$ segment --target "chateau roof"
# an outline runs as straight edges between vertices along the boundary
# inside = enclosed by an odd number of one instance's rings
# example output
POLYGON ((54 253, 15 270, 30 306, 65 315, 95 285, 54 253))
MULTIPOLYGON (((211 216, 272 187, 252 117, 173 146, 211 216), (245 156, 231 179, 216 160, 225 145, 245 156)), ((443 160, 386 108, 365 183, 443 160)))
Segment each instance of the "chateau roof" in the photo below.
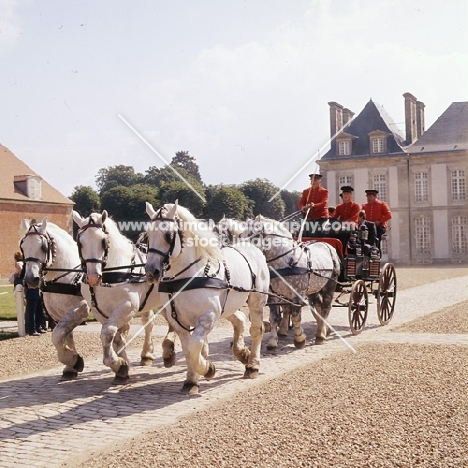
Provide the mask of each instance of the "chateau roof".
POLYGON ((463 150, 468 150, 468 102, 453 102, 447 109, 423 135, 415 142, 405 149, 412 153, 463 150))
POLYGON ((8 148, 0 144, 0 160, 1 164, 0 177, 0 201, 10 200, 22 201, 30 203, 40 203, 73 205, 72 201, 63 195, 49 184, 45 180, 11 152, 8 148), (37 200, 30 199, 27 194, 18 189, 17 183, 26 180, 30 175, 41 180, 41 198, 37 200))

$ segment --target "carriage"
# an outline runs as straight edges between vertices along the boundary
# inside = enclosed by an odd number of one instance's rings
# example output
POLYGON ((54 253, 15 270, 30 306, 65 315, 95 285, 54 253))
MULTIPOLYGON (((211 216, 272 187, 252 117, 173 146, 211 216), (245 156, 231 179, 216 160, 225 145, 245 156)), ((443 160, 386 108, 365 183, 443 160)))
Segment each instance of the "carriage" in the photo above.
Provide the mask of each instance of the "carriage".
POLYGON ((381 325, 387 325, 393 317, 394 312, 397 288, 397 284, 395 268, 392 263, 385 263, 381 269, 381 252, 379 247, 367 247, 365 241, 367 240, 366 231, 357 230, 352 236, 345 251, 340 240, 335 238, 303 238, 301 242, 325 242, 333 246, 342 260, 342 272, 337 284, 335 301, 335 305, 348 308, 348 317, 351 333, 355 335, 361 333, 365 326, 370 302, 368 296, 373 295, 376 300, 378 318, 381 325), (348 248, 352 244, 352 249, 348 248))

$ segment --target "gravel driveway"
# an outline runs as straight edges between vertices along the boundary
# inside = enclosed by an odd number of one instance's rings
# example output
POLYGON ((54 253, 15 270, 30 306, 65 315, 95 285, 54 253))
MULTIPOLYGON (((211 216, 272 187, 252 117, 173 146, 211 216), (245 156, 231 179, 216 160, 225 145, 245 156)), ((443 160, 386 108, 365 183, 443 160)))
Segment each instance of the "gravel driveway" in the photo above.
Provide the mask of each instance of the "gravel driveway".
MULTIPOLYGON (((69 467, 152 467, 156 466, 199 467, 228 466, 259 467, 468 467, 468 381, 467 346, 458 343, 454 336, 468 333, 467 300, 413 322, 387 329, 390 336, 401 337, 409 336, 408 343, 395 342, 362 342, 356 345, 356 354, 342 351, 313 363, 297 367, 259 385, 249 385, 248 391, 238 392, 227 399, 220 396, 206 408, 197 410, 197 397, 189 398, 195 409, 172 425, 149 427, 137 437, 107 447, 104 439, 99 450, 90 449, 88 455, 78 457, 62 465, 69 467)), ((51 346, 49 335, 0 342, 0 359, 3 379, 10 375, 56 366, 55 349, 51 346)), ((415 287, 442 279, 468 277, 468 268, 450 267, 397 268, 398 290, 415 287)), ((99 355, 101 350, 95 335, 77 332, 78 348, 85 350, 85 357, 99 355)), ((360 335, 372 337, 372 329, 360 335)), ((420 307, 425 307, 423 293, 420 299, 420 307)))

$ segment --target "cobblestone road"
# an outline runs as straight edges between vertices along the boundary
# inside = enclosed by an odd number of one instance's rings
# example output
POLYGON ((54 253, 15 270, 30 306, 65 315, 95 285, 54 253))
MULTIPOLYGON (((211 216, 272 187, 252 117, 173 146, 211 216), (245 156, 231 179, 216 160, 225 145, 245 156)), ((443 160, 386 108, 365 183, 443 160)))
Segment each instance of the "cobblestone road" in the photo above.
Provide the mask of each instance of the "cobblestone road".
MULTIPOLYGON (((230 350, 231 329, 219 327, 210 335, 210 359, 216 364, 217 376, 211 381, 201 380, 200 394, 189 397, 181 394, 180 389, 185 378, 185 362, 179 348, 177 365, 169 369, 164 368, 160 358, 156 359, 152 367, 138 367, 139 351, 130 351, 129 356, 133 364, 130 383, 118 386, 113 384, 113 376, 98 359, 86 363, 86 369, 75 382, 59 382, 62 366, 36 374, 26 375, 18 379, 0 381, 0 467, 52 467, 65 466, 83 457, 136 435, 151 428, 163 427, 190 412, 200 410, 213 403, 229 397, 237 392, 257 385, 261 385, 294 367, 339 354, 341 358, 354 351, 354 347, 361 342, 426 343, 468 346, 468 335, 440 335, 392 333, 393 328, 414 319, 468 299, 467 277, 462 277, 398 292, 394 319, 389 326, 381 327, 377 320, 375 299, 369 308, 368 326, 360 336, 350 336, 346 308, 334 307, 330 316, 330 322, 342 339, 334 334, 324 346, 310 346, 316 327, 309 311, 304 313, 305 328, 308 338, 306 349, 295 350, 291 336, 281 342, 277 355, 267 354, 263 348, 260 377, 256 380, 243 380, 243 365, 233 360, 230 350)), ((77 333, 99 333, 99 325, 91 325, 77 329, 77 333)), ((154 334, 163 336, 166 327, 155 327, 154 334)))

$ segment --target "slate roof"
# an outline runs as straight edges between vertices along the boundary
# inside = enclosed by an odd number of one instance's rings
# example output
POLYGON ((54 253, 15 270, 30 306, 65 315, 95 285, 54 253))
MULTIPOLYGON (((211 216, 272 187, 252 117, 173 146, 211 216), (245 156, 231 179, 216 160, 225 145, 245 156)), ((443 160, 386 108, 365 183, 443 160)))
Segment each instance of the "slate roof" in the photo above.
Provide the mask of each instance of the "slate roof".
POLYGON ((0 201, 24 201, 30 203, 40 203, 73 205, 72 201, 63 195, 44 180, 28 166, 18 158, 7 148, 0 144, 0 201), (40 200, 32 200, 26 194, 15 188, 14 178, 20 176, 26 176, 28 175, 37 176, 41 178, 41 189, 42 195, 40 200))
POLYGON ((423 135, 415 142, 406 148, 409 152, 413 153, 464 150, 468 150, 468 102, 453 102, 447 109, 423 135))
POLYGON ((387 142, 387 153, 378 156, 383 157, 387 154, 404 153, 404 139, 399 129, 393 120, 381 105, 370 100, 358 116, 353 119, 350 124, 343 131, 357 138, 353 141, 353 148, 352 155, 348 156, 337 156, 336 151, 336 141, 332 142, 330 150, 321 158, 322 160, 339 159, 367 156, 375 157, 370 150, 369 133, 379 130, 389 134, 387 142))

